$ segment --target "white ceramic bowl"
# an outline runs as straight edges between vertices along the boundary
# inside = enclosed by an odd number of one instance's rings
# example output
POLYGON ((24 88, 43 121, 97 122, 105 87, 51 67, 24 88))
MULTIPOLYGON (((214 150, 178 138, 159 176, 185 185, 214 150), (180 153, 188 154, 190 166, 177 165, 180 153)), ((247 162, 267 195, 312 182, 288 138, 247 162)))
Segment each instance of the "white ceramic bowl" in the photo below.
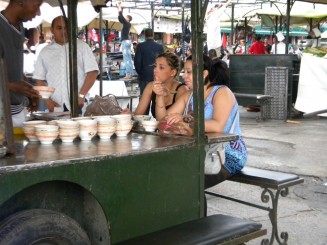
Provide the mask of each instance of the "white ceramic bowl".
POLYGON ((147 121, 151 119, 151 116, 149 115, 135 115, 134 114, 133 119, 140 122, 145 121, 147 121))
POLYGON ((55 89, 54 87, 44 86, 33 86, 33 89, 37 90, 43 99, 47 99, 54 93, 55 89))
POLYGON ((78 136, 79 136, 79 130, 65 130, 67 129, 61 130, 60 128, 59 135, 59 136, 63 143, 69 143, 73 142, 74 139, 78 136))
POLYGON ((89 120, 93 120, 92 119, 91 117, 74 117, 76 118, 72 118, 72 120, 77 121, 89 120))
POLYGON ((116 123, 116 120, 110 116, 98 116, 100 117, 96 117, 95 120, 99 123, 97 124, 113 125, 116 123))
POLYGON ((116 130, 115 133, 118 137, 124 137, 128 135, 130 131, 131 130, 125 129, 127 130, 116 130))
POLYGON ((57 120, 50 120, 52 121, 48 121, 47 124, 48 125, 57 125, 57 120))
POLYGON ((39 141, 35 134, 35 129, 33 128, 37 125, 45 125, 47 122, 43 120, 36 120, 32 121, 27 121, 23 123, 23 130, 25 135, 31 143, 32 142, 37 142, 39 141))
POLYGON ((81 125, 79 126, 95 126, 97 125, 97 121, 92 119, 86 119, 84 120, 80 120, 77 122, 81 125))
POLYGON ((145 130, 145 131, 150 132, 154 132, 156 130, 159 123, 159 121, 155 121, 151 120, 149 121, 142 121, 142 125, 145 130))
POLYGON ((57 124, 61 129, 65 128, 70 129, 68 128, 74 129, 79 128, 80 125, 78 121, 66 120, 59 120, 58 119, 57 124))
POLYGON ((35 125, 43 125, 41 124, 45 125, 47 122, 44 120, 32 120, 34 121, 29 121, 23 122, 23 126, 26 127, 33 127, 33 129, 35 125))
POLYGON ((110 139, 111 136, 115 133, 116 129, 115 127, 98 127, 97 135, 98 134, 101 140, 102 139, 110 139))
POLYGON ((115 134, 120 137, 121 136, 127 136, 128 134, 131 130, 133 126, 133 124, 129 124, 119 125, 117 123, 116 127, 115 134))
POLYGON ((41 143, 42 144, 52 144, 53 141, 57 138, 59 133, 58 128, 60 127, 53 125, 36 125, 35 128, 35 134, 41 143))
POLYGON ((90 141, 97 133, 97 129, 96 127, 94 128, 84 129, 80 129, 79 136, 80 137, 82 141, 90 141))
POLYGON ((119 114, 117 115, 113 115, 112 118, 114 118, 117 122, 118 123, 122 123, 129 122, 131 121, 132 115, 130 114, 119 114))
POLYGON ((59 127, 56 125, 36 125, 34 126, 36 134, 38 132, 59 132, 59 127))

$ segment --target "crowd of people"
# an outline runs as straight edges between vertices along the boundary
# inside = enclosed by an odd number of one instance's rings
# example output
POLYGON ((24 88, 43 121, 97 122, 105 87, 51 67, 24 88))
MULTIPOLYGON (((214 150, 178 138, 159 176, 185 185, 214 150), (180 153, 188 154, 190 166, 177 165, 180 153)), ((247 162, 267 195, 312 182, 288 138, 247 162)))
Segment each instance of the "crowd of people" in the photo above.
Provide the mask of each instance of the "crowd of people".
MULTIPOLYGON (((140 91, 140 100, 134 114, 139 115, 150 114, 158 120, 166 119, 169 125, 183 120, 183 115, 193 115, 193 84, 198 82, 192 78, 192 61, 191 42, 186 45, 187 49, 177 48, 170 52, 165 51, 163 46, 154 40, 154 33, 152 29, 148 28, 144 30, 145 41, 138 44, 131 41, 129 37, 132 17, 128 15, 124 16, 121 1, 117 2, 118 10, 118 18, 122 25, 121 35, 123 59, 126 71, 125 79, 131 78, 134 73, 133 65, 138 76, 140 91), (180 72, 183 68, 183 83, 179 81, 180 72), (185 57, 183 67, 180 56, 185 57), (132 49, 135 54, 134 61, 131 55, 132 49)), ((284 41, 285 37, 280 33, 276 34, 277 41, 272 45, 266 37, 262 43, 260 35, 254 36, 252 44, 247 47, 245 39, 240 39, 238 43, 231 48, 223 47, 220 34, 219 17, 230 1, 213 6, 208 12, 206 19, 208 27, 207 42, 207 54, 203 54, 203 64, 202 71, 204 80, 205 122, 205 132, 231 132, 240 136, 239 140, 232 142, 226 146, 225 162, 218 174, 205 176, 205 187, 208 188, 229 178, 243 168, 246 163, 247 155, 246 147, 241 134, 237 101, 229 86, 229 74, 228 65, 224 60, 230 54, 276 54, 285 53, 286 47, 284 41)), ((15 126, 20 124, 22 119, 21 113, 24 107, 28 107, 31 112, 37 110, 40 97, 38 93, 24 77, 23 62, 23 53, 27 61, 29 54, 34 52, 23 46, 25 39, 23 35, 22 23, 40 14, 40 6, 43 0, 19 1, 12 0, 0 16, 0 31, 9 35, 3 35, 0 40, 0 55, 7 62, 11 107, 15 126)), ((51 112, 57 108, 61 111, 71 111, 68 63, 68 40, 64 16, 58 16, 52 21, 51 30, 54 39, 49 43, 40 42, 33 58, 34 68, 25 69, 25 73, 32 73, 37 85, 51 86, 57 88, 50 99, 45 100, 46 108, 51 112)), ((99 73, 98 48, 93 50, 85 43, 78 39, 77 44, 78 94, 78 104, 81 109, 84 105, 85 96, 93 85, 99 73)), ((122 113, 133 113, 127 109, 122 113)), ((288 48, 288 52, 294 51, 288 48)))

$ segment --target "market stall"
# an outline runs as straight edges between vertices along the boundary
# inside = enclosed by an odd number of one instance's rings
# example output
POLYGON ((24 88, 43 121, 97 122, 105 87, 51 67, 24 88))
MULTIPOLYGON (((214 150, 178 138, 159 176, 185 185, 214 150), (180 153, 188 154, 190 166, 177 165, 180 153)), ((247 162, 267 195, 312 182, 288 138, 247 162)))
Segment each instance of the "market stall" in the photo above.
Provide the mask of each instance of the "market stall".
MULTIPOLYGON (((327 109, 327 99, 326 101, 327 93, 327 59, 315 56, 311 54, 304 53, 301 60, 300 74, 299 81, 297 99, 295 105, 296 109, 302 112, 309 113, 315 111, 327 109)), ((327 113, 320 115, 327 116, 327 113)))

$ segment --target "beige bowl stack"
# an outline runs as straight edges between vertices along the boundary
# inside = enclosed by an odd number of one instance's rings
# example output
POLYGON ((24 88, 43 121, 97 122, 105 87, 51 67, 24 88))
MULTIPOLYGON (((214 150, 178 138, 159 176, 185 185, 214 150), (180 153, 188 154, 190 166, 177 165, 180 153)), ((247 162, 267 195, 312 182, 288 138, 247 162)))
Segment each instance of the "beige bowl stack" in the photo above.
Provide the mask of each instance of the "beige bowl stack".
POLYGON ((37 125, 45 125, 46 123, 46 121, 42 120, 36 120, 34 121, 27 121, 23 123, 23 130, 25 135, 31 143, 32 142, 37 142, 39 141, 35 133, 35 128, 33 128, 37 125))
POLYGON ((50 96, 54 93, 55 89, 55 88, 47 86, 33 86, 33 89, 37 90, 43 99, 49 99, 50 96))
POLYGON ((63 143, 70 143, 79 135, 80 131, 80 126, 79 122, 70 120, 58 120, 57 123, 59 127, 59 136, 61 139, 63 143))
POLYGON ((146 130, 144 131, 150 132, 154 132, 156 130, 159 123, 160 122, 155 120, 151 120, 147 121, 145 120, 141 122, 143 127, 146 130))
POLYGON ((92 119, 86 119, 84 120, 78 120, 78 122, 80 126, 79 137, 80 137, 82 141, 90 141, 97 133, 97 121, 92 119))
POLYGON ((97 133, 102 140, 107 140, 115 133, 116 129, 116 120, 110 116, 98 116, 94 118, 97 122, 97 133))
POLYGON ((59 127, 55 125, 36 125, 35 128, 35 134, 41 143, 42 144, 52 144, 53 141, 58 137, 59 133, 59 127))
POLYGON ((116 129, 115 134, 119 137, 123 137, 128 135, 128 134, 131 130, 133 126, 133 121, 131 120, 132 116, 131 114, 120 114, 118 115, 113 115, 112 118, 114 118, 116 121, 116 129))

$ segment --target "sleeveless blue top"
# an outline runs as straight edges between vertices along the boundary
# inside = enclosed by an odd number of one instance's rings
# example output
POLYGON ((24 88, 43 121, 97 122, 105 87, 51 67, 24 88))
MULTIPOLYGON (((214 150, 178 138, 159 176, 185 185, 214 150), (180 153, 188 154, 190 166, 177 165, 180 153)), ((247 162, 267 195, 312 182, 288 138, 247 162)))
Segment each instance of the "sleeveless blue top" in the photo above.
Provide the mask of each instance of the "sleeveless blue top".
MULTIPOLYGON (((240 138, 236 141, 231 142, 226 144, 225 149, 225 162, 224 167, 233 175, 240 171, 245 165, 247 160, 247 152, 245 144, 242 137, 241 138, 241 133, 240 123, 238 111, 238 103, 236 102, 229 117, 224 129, 224 133, 231 133, 240 136, 240 138), (234 131, 230 132, 234 119, 235 117, 235 122, 234 131)), ((224 87, 220 85, 215 85, 213 89, 210 94, 204 102, 204 109, 205 107, 204 116, 205 120, 210 120, 213 118, 214 106, 212 103, 214 96, 219 88, 224 87)), ((187 112, 193 111, 193 94, 190 95, 189 103, 187 106, 187 112)))

